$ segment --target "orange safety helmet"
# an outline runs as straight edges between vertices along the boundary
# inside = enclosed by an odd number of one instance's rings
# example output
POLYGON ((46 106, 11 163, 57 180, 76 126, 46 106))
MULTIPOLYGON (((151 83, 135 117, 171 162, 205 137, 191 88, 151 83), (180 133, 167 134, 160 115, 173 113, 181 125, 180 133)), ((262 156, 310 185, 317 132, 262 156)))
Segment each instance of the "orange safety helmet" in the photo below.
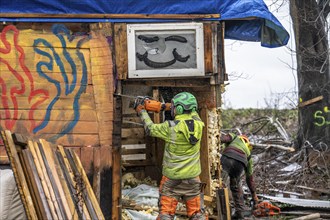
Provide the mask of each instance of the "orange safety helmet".
POLYGON ((251 144, 247 136, 245 135, 241 135, 239 136, 240 138, 245 144, 249 149, 251 152, 253 147, 251 144))

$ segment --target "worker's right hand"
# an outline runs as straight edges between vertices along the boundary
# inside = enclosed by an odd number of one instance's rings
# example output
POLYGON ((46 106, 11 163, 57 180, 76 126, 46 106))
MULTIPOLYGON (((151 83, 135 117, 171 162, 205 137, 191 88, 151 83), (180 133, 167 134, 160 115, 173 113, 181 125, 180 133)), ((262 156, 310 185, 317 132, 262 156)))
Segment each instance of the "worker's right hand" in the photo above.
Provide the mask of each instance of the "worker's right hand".
POLYGON ((145 109, 144 105, 140 104, 138 104, 135 109, 135 111, 139 114, 141 111, 145 109))

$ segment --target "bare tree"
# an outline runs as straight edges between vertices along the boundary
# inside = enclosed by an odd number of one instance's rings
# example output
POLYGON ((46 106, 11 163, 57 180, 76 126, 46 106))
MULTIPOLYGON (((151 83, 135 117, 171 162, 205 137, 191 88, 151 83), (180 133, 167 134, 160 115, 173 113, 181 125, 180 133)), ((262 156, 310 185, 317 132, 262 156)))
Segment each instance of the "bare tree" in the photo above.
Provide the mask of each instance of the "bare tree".
POLYGON ((330 0, 290 0, 290 13, 293 23, 296 47, 298 85, 299 103, 299 129, 297 137, 298 142, 298 146, 302 147, 307 144, 316 147, 325 145, 330 146, 330 80, 329 57, 329 42, 328 35, 329 27, 327 21, 327 17, 330 11, 330 0))

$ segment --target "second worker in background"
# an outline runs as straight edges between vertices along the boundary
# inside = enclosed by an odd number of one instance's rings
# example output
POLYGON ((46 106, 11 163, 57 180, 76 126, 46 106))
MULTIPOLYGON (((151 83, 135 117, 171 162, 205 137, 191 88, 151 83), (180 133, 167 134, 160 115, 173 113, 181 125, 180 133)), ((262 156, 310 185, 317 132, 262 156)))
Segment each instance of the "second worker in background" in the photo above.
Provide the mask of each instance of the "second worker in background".
POLYGON ((230 183, 230 189, 231 191, 235 209, 235 213, 232 217, 232 219, 244 219, 244 212, 245 208, 243 194, 243 190, 241 186, 241 177, 244 171, 246 178, 246 182, 250 191, 252 196, 253 206, 257 205, 258 201, 258 198, 256 193, 254 180, 253 175, 253 161, 251 156, 252 146, 248 138, 244 135, 237 135, 233 133, 229 133, 227 134, 221 135, 221 141, 225 146, 222 152, 221 161, 222 171, 221 175, 224 182, 226 182, 229 177, 230 183))
POLYGON ((154 124, 144 107, 143 103, 138 104, 135 108, 143 123, 147 135, 159 138, 165 141, 165 146, 163 159, 162 178, 159 189, 160 196, 159 201, 159 211, 158 220, 167 220, 174 219, 177 206, 179 200, 185 201, 188 217, 192 220, 203 220, 208 218, 203 208, 204 204, 203 200, 202 185, 199 176, 201 172, 200 155, 200 144, 202 136, 202 132, 204 125, 197 112, 198 107, 196 98, 191 93, 185 92, 181 92, 173 97, 171 104, 171 114, 174 120, 169 120, 159 124, 154 124))

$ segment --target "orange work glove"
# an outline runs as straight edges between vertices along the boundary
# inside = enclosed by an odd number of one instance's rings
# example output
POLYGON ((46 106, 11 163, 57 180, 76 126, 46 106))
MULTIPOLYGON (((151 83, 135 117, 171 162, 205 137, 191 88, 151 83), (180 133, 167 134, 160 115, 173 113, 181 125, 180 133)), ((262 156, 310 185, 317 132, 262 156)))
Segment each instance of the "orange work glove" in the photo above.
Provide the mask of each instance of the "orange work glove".
POLYGON ((145 109, 144 105, 139 104, 135 109, 135 110, 138 114, 143 110, 145 109))

